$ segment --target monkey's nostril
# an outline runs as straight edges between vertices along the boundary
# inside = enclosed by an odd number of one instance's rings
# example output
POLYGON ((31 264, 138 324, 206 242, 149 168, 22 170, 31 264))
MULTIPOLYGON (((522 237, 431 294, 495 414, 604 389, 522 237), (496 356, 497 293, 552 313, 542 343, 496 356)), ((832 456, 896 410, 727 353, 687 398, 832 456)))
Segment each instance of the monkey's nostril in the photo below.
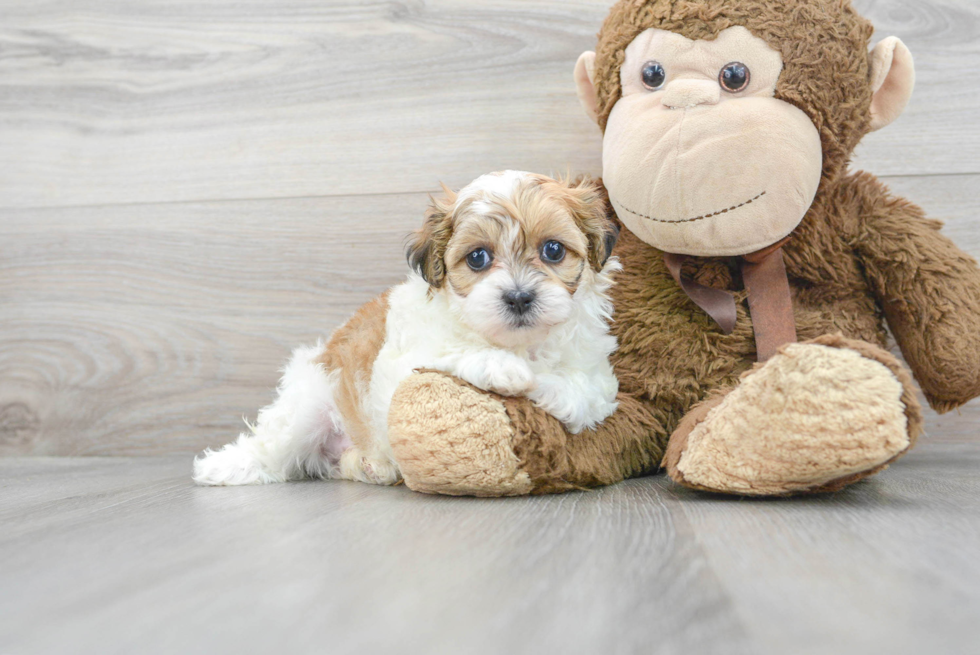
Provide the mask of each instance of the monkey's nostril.
POLYGON ((535 294, 527 291, 517 290, 513 290, 504 293, 503 300, 509 310, 519 316, 522 316, 529 312, 536 298, 535 294))

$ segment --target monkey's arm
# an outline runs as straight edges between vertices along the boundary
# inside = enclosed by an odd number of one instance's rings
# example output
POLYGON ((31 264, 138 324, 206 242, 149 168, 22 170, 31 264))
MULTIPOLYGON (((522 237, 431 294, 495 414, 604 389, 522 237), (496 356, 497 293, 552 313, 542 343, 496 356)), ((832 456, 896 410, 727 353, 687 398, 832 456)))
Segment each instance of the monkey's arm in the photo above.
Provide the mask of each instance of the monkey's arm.
POLYGON ((560 421, 523 398, 506 398, 504 404, 515 432, 514 447, 535 483, 534 493, 552 493, 611 484, 657 470, 662 460, 668 435, 650 407, 630 395, 619 393, 616 410, 594 429, 586 429, 577 434, 570 434, 560 421))
POLYGON ((388 418, 390 444, 406 484, 415 491, 455 495, 500 496, 534 493, 553 493, 614 483, 658 468, 668 436, 650 406, 620 392, 617 410, 596 429, 570 435, 561 422, 523 397, 503 397, 481 391, 444 374, 425 370, 403 381, 394 394, 388 418))
POLYGON ((890 328, 931 406, 938 412, 949 411, 980 395, 980 269, 975 261, 940 233, 941 222, 927 219, 920 208, 904 199, 891 196, 885 186, 869 174, 859 174, 847 181, 856 197, 859 212, 853 244, 872 290, 883 309, 890 328))

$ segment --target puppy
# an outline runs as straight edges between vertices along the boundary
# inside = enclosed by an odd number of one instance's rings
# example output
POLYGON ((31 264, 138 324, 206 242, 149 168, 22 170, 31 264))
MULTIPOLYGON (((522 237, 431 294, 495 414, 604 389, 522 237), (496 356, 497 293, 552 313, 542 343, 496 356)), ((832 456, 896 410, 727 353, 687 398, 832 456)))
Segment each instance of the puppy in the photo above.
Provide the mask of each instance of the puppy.
POLYGON ((482 176, 456 195, 447 189, 445 198, 432 201, 422 228, 414 234, 407 253, 413 272, 406 281, 363 307, 323 345, 295 350, 282 376, 276 402, 261 410, 251 431, 218 451, 207 451, 194 462, 194 480, 201 485, 231 485, 278 482, 306 478, 340 478, 391 485, 401 478, 387 438, 387 414, 398 383, 420 368, 447 372, 477 387, 509 396, 525 396, 576 433, 596 425, 615 410, 618 384, 607 358, 617 345, 608 328, 612 307, 609 297, 610 274, 621 267, 609 256, 616 234, 601 191, 591 182, 571 184, 524 172, 508 171, 482 176))

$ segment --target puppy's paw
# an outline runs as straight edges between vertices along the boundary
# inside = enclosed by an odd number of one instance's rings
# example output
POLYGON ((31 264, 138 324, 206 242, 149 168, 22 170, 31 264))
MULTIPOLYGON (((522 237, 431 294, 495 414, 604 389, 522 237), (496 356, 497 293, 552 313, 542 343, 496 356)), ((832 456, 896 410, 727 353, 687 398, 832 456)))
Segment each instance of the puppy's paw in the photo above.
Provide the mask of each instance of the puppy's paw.
POLYGON ((535 376, 527 362, 514 354, 503 350, 494 350, 470 359, 463 368, 459 377, 479 388, 508 396, 527 395, 535 385, 535 376))
POLYGON ((545 398, 540 399, 531 397, 535 405, 560 421, 565 427, 570 434, 578 434, 588 427, 584 411, 572 406, 565 402, 559 399, 545 398))
POLYGON ((603 384, 602 379, 580 375, 571 378, 552 374, 538 375, 536 387, 527 396, 537 406, 562 422, 570 434, 577 434, 587 429, 592 429, 615 412, 618 404, 615 400, 618 384, 603 384))
POLYGON ((398 482, 401 478, 400 472, 396 466, 386 459, 380 459, 363 456, 360 451, 355 448, 349 448, 342 455, 340 461, 340 473, 343 478, 370 484, 383 485, 392 485, 398 482))
POLYGON ((488 389, 507 396, 516 396, 525 395, 535 386, 535 376, 526 362, 515 357, 513 361, 491 361, 488 373, 488 389))
POLYGON ((232 443, 216 451, 206 450, 201 457, 195 459, 193 479, 199 486, 230 486, 275 483, 283 480, 270 474, 253 455, 239 443, 232 443))

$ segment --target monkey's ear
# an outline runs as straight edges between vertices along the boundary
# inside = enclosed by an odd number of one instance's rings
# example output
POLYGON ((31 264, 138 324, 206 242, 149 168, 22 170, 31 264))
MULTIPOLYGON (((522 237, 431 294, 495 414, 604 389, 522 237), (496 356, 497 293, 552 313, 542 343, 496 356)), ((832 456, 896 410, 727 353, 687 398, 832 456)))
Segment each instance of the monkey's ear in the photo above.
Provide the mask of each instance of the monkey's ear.
POLYGON ((871 88, 873 95, 871 107, 871 131, 875 131, 887 126, 900 116, 910 100, 915 83, 915 74, 913 58, 907 47, 896 37, 888 37, 879 43, 872 51, 870 57, 871 88))
POLYGON ((453 218, 456 196, 449 188, 443 185, 444 197, 437 199, 430 196, 430 204, 426 212, 424 225, 410 236, 406 254, 409 265, 432 287, 441 288, 446 276, 446 271, 444 259, 447 247, 452 234, 453 218))
POLYGON ((575 67, 574 75, 579 99, 586 113, 594 122, 598 122, 598 102, 594 84, 594 70, 596 53, 588 50, 580 56, 575 67))

